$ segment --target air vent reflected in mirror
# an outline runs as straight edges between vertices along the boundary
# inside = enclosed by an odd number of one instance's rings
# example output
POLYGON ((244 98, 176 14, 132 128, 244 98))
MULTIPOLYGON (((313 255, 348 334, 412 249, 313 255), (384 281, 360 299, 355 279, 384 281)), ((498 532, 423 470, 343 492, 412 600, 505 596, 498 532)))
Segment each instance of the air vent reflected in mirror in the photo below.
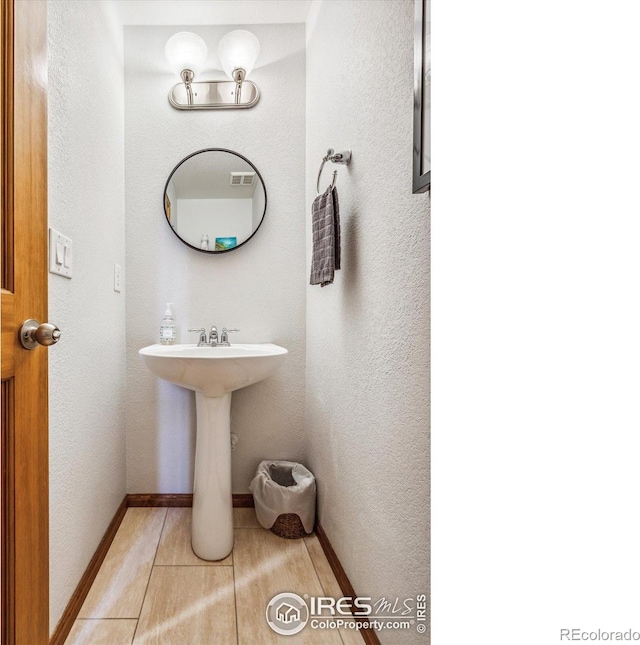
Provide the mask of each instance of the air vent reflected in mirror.
POLYGON ((254 181, 255 173, 251 172, 230 172, 230 184, 233 186, 248 186, 252 185, 254 181))

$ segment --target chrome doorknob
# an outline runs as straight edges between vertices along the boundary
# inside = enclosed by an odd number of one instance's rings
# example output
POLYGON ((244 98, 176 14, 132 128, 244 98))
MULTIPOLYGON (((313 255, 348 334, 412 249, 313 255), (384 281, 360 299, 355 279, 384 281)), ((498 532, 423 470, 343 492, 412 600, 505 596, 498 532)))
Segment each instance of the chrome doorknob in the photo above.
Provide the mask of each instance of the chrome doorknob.
POLYGON ((22 325, 20 329, 20 342, 25 349, 33 349, 39 344, 45 346, 49 346, 58 342, 61 336, 61 332, 58 327, 50 323, 40 324, 36 319, 28 319, 22 325))

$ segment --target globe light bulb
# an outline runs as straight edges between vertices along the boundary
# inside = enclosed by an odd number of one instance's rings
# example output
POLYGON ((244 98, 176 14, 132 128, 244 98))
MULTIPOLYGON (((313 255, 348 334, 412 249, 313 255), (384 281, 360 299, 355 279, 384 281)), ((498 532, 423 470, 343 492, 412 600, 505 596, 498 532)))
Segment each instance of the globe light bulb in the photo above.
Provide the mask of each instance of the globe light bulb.
POLYGON ((180 32, 173 35, 167 42, 165 46, 165 56, 172 70, 180 77, 183 70, 190 70, 196 75, 200 70, 206 59, 207 53, 207 48, 206 44, 202 38, 196 34, 189 32, 180 32))
POLYGON ((231 78, 235 80, 234 71, 238 69, 244 70, 244 77, 248 76, 253 69, 257 58, 260 52, 260 45, 258 40, 254 34, 245 30, 236 30, 226 34, 218 44, 217 53, 226 74, 231 78))

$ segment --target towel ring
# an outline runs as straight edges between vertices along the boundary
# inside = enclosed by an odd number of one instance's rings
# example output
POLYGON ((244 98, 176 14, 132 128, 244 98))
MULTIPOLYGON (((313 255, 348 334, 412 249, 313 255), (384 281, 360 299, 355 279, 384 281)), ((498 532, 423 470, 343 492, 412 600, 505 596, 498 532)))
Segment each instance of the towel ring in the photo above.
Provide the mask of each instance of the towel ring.
MULTIPOLYGON (((344 165, 349 165, 351 160, 351 150, 344 151, 337 153, 335 153, 334 149, 330 148, 322 160, 317 179, 316 191, 318 197, 320 194, 320 180, 324 166, 327 161, 344 165)), ((334 170, 331 184, 331 188, 334 188, 337 175, 337 170, 334 170)))

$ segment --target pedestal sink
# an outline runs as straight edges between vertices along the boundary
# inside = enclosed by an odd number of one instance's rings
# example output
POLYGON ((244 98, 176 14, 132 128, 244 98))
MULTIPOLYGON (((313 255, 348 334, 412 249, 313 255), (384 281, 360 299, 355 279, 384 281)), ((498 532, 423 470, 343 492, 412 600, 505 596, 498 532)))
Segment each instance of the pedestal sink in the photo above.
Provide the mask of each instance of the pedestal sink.
POLYGON ((231 392, 264 379, 280 367, 286 358, 287 350, 275 344, 235 344, 227 347, 223 346, 216 347, 189 345, 151 345, 138 351, 148 368, 157 376, 172 383, 196 391, 197 428, 192 520, 192 547, 197 556, 205 560, 221 560, 231 553, 233 546, 230 437, 230 414, 231 392))

